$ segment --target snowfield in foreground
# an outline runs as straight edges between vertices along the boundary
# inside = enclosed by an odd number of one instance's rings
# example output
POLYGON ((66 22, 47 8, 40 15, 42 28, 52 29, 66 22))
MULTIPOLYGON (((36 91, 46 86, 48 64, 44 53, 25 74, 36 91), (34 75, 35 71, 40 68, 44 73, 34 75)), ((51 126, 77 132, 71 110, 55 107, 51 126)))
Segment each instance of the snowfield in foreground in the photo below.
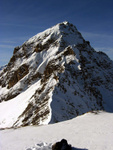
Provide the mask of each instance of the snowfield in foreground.
POLYGON ((67 139, 68 143, 72 145, 73 149, 84 150, 113 150, 113 113, 101 112, 97 112, 99 113, 87 113, 74 119, 59 123, 40 126, 31 126, 14 129, 10 129, 2 130, 0 132, 0 149, 3 150, 49 150, 51 149, 51 145, 58 141, 59 141, 64 138, 67 139))

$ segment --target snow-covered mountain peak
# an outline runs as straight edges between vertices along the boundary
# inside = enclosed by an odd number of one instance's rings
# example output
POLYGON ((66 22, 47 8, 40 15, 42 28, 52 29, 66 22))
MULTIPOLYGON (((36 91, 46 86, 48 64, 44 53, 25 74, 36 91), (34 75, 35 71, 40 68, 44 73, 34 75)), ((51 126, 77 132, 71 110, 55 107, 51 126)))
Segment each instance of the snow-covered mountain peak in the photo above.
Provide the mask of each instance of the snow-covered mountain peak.
POLYGON ((66 120, 72 118, 76 116, 92 110, 105 109, 109 111, 113 111, 113 99, 112 101, 113 93, 113 63, 105 54, 101 52, 97 52, 91 47, 89 42, 84 40, 81 34, 76 28, 75 26, 68 22, 62 22, 30 38, 30 39, 14 49, 13 55, 8 64, 0 73, 0 120, 0 126, 2 127, 21 126, 39 124, 45 124, 66 120))
POLYGON ((59 41, 63 38, 61 37, 65 37, 65 39, 67 42, 70 38, 70 44, 77 44, 77 42, 79 43, 83 43, 83 39, 82 35, 78 31, 74 25, 66 21, 61 23, 60 23, 40 33, 39 33, 31 38, 27 41, 24 43, 27 44, 34 43, 40 41, 38 40, 46 39, 43 42, 43 43, 47 41, 47 39, 52 38, 59 39, 59 41), (66 39, 67 37, 68 39, 68 40, 66 39))

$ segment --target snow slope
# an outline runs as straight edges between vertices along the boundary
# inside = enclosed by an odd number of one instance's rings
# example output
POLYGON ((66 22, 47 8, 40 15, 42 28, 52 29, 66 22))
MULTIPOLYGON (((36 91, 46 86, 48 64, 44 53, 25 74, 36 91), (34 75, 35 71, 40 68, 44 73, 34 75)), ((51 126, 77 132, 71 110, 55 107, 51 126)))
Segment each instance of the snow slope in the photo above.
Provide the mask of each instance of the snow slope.
POLYGON ((100 111, 101 112, 87 113, 81 116, 79 116, 71 120, 58 123, 40 126, 31 126, 14 129, 1 130, 0 133, 0 144, 1 150, 49 150, 52 144, 53 144, 58 141, 59 141, 63 138, 67 139, 68 143, 72 145, 73 149, 77 148, 77 150, 113 150, 113 113, 109 113, 100 111))
POLYGON ((20 115, 24 110, 27 106, 29 102, 29 100, 33 93, 35 93, 35 89, 36 91, 38 84, 39 86, 39 82, 37 82, 35 83, 26 90, 21 94, 9 101, 5 102, 5 101, 1 103, 0 104, 1 109, 0 110, 0 114, 3 114, 0 116, 0 120, 2 120, 0 124, 1 125, 2 123, 2 128, 6 127, 6 123, 8 127, 11 127, 18 118, 20 115), (4 110, 7 110, 7 113, 4 113, 4 110))

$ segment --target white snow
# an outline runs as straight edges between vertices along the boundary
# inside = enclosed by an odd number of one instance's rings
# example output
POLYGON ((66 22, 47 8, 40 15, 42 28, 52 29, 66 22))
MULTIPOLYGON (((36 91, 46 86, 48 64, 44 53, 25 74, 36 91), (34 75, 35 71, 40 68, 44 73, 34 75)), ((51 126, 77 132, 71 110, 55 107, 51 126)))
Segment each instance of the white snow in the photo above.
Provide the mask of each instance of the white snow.
POLYGON ((78 64, 78 69, 81 70, 81 66, 79 65, 78 64))
POLYGON ((9 91, 6 87, 2 88, 0 85, 0 93, 1 97, 3 93, 4 94, 8 92, 9 91))
POLYGON ((52 124, 41 126, 30 126, 21 128, 1 130, 0 133, 0 139, 1 137, 0 144, 1 150, 47 150, 51 149, 51 145, 58 141, 59 141, 64 138, 67 139, 68 143, 72 145, 72 147, 77 148, 81 150, 113 150, 113 113, 103 112, 97 112, 93 113, 88 113, 68 121, 52 124))
POLYGON ((22 93, 18 95, 18 96, 14 98, 9 101, 4 102, 0 103, 0 128, 11 127, 15 122, 22 112, 24 111, 28 104, 31 97, 35 92, 37 88, 38 85, 39 87, 39 82, 37 81, 36 83, 32 85, 32 86, 22 93))

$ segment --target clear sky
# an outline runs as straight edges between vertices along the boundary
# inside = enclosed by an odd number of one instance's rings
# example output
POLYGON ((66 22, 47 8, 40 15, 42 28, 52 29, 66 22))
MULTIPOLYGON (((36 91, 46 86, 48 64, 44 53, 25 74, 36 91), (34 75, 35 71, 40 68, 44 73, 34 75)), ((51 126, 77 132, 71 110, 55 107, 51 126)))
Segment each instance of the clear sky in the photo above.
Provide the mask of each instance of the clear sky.
POLYGON ((7 64, 12 56, 14 47, 21 45, 27 40, 34 35, 45 30, 46 29, 56 24, 64 21, 68 21, 76 26, 77 28, 82 34, 85 39, 90 41, 91 45, 95 50, 99 50, 105 52, 113 61, 113 0, 0 0, 0 66, 7 64))

